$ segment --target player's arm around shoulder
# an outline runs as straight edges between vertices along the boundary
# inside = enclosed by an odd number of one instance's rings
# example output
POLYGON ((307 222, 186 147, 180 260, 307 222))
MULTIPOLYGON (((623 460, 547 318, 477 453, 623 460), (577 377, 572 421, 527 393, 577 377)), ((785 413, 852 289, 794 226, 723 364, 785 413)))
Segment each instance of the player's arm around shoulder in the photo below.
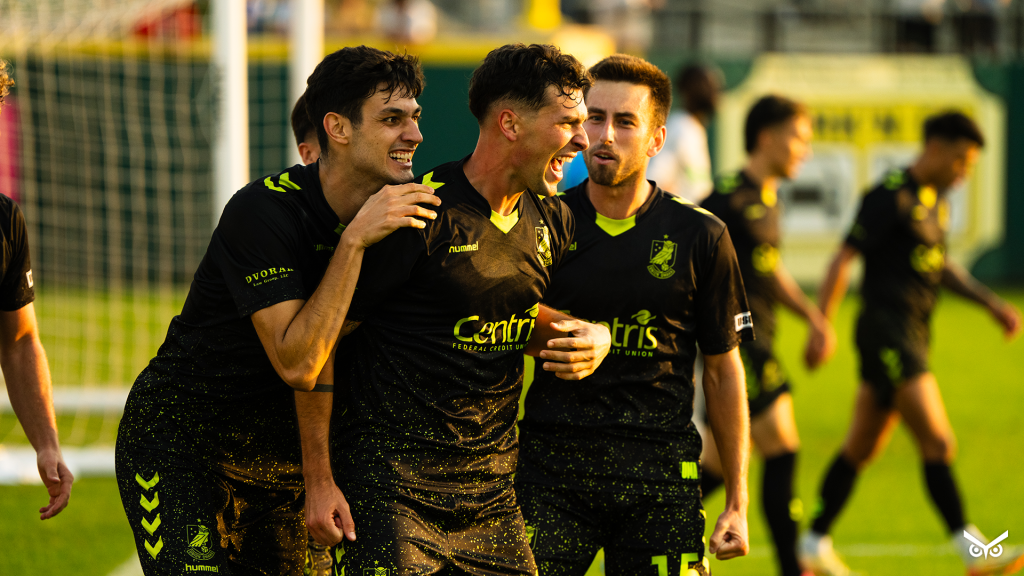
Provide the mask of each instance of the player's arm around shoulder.
POLYGON ((724 511, 718 518, 707 549, 720 560, 724 560, 745 555, 749 552, 749 540, 747 522, 749 499, 747 484, 749 453, 749 413, 747 402, 744 370, 738 346, 722 354, 705 354, 703 383, 710 426, 719 449, 726 492, 726 503, 724 511))
POLYGON ((432 208, 440 205, 440 200, 429 185, 411 183, 395 186, 386 186, 367 200, 344 230, 321 282, 308 300, 288 300, 252 313, 253 323, 274 368, 286 383, 299 390, 311 390, 338 339, 349 308, 359 275, 365 250, 401 228, 425 229, 427 221, 435 219, 437 215, 432 208))
POLYGON ((546 360, 541 367, 547 371, 554 372, 556 377, 566 380, 579 380, 593 374, 610 351, 611 341, 610 332, 606 326, 583 321, 540 304, 535 328, 526 346, 525 353, 546 360))

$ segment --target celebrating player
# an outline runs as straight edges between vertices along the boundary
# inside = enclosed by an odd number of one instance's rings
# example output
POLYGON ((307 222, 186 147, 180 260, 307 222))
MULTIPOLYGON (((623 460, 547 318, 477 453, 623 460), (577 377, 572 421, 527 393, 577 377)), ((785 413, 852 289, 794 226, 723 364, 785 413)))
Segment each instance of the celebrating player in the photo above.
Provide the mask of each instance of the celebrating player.
POLYGON ((333 410, 331 457, 345 496, 334 486, 328 469, 315 470, 312 463, 323 460, 325 430, 312 427, 313 415, 324 417, 321 405, 300 413, 311 528, 320 541, 342 542, 335 549, 337 573, 537 574, 512 484, 518 452, 516 421, 522 384, 524 351, 542 357, 544 367, 571 381, 589 375, 608 352, 610 336, 605 328, 582 322, 540 305, 553 273, 566 258, 573 231, 572 215, 554 195, 565 162, 587 146, 583 92, 591 82, 581 63, 551 46, 516 44, 494 49, 471 77, 468 103, 481 128, 477 147, 466 159, 438 166, 420 178, 443 199, 437 218, 423 230, 398 231, 367 252, 349 319, 363 323, 339 345, 335 374, 346 386, 333 410))
POLYGON ((240 574, 302 574, 308 535, 302 520, 303 488, 293 389, 310 390, 335 346, 366 248, 399 227, 420 226, 435 213, 421 205, 439 205, 429 186, 402 183, 412 179, 412 154, 422 139, 417 125, 423 76, 417 60, 366 47, 341 49, 325 58, 309 78, 306 96, 323 154, 319 162, 256 180, 234 195, 225 208, 180 314, 172 320, 165 343, 133 386, 118 433, 116 469, 122 500, 134 533, 143 569, 148 576, 200 571, 240 574))
MULTIPOLYGON (((774 354, 775 306, 779 302, 807 321, 810 332, 809 350, 834 348, 835 338, 829 322, 805 295, 786 270, 779 256, 780 235, 779 212, 776 190, 779 179, 793 177, 808 154, 812 133, 810 117, 802 104, 777 96, 766 96, 755 103, 748 114, 745 125, 745 147, 749 157, 743 169, 718 181, 712 194, 701 205, 726 222, 735 244, 757 335, 756 341, 741 344, 740 349, 746 371, 752 439, 765 460, 762 489, 764 510, 774 542, 781 575, 795 576, 801 573, 796 556, 797 527, 791 511, 795 462, 799 444, 788 380, 774 354)), ((705 438, 705 472, 701 485, 705 497, 719 485, 719 466, 714 443, 718 436, 705 438)))
MULTIPOLYGON (((829 530, 849 497, 859 471, 884 448, 901 417, 906 422, 921 452, 927 489, 971 575, 1011 572, 1024 565, 1021 549, 1007 550, 999 557, 975 558, 969 554, 970 543, 963 533, 985 542, 976 527, 966 523, 958 489, 950 468, 956 443, 935 378, 927 366, 931 316, 940 284, 986 308, 1011 339, 1021 331, 1021 314, 945 256, 945 235, 950 216, 947 192, 969 174, 985 141, 975 122, 957 111, 929 117, 924 126, 924 151, 909 168, 890 172, 879 185, 865 195, 855 222, 832 263, 818 295, 822 311, 832 318, 847 288, 850 265, 859 254, 864 257, 863 301, 856 332, 861 378, 850 431, 821 485, 821 505, 810 530, 800 539, 801 558, 819 574, 845 575, 850 572, 833 551, 829 530)), ((827 350, 821 350, 814 361, 827 359, 827 350)))
POLYGON ((648 574, 656 565, 658 574, 710 573, 703 542, 705 520, 699 493, 700 438, 692 422, 696 344, 705 352, 704 382, 712 427, 721 443, 728 501, 711 538, 708 550, 723 559, 747 554, 747 507, 746 472, 749 431, 742 366, 737 343, 752 336, 740 270, 728 231, 720 220, 689 202, 662 191, 645 178, 648 160, 660 151, 665 139, 665 118, 672 99, 669 78, 650 62, 632 56, 614 55, 590 69, 595 82, 585 95, 589 114, 585 125, 591 144, 584 154, 590 178, 563 196, 578 223, 575 239, 544 300, 549 306, 610 326, 613 350, 599 371, 583 383, 562 382, 545 370, 537 370, 526 400, 520 467, 516 487, 541 575, 584 575, 599 547, 605 549, 605 571, 610 576, 648 574))
MULTIPOLYGON (((68 504, 74 478, 64 461, 59 444, 49 369, 45 352, 40 341, 33 302, 35 297, 25 218, 17 204, 6 196, 0 195, 0 236, 3 258, 0 262, 0 363, 11 404, 20 423, 36 454, 38 472, 49 494, 49 504, 39 509, 41 520, 49 519, 60 513, 68 504)), ((9 76, 6 61, 0 59, 0 113, 9 88, 15 83, 9 76)))

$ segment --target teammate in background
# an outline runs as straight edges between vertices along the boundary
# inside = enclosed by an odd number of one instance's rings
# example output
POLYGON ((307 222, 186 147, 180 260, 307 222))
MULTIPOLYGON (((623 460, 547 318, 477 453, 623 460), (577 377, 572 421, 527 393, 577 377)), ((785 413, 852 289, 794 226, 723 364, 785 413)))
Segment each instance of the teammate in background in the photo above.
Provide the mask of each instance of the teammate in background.
POLYGON ((297 100, 293 108, 290 118, 292 128, 299 154, 303 165, 308 165, 318 161, 320 154, 320 148, 316 129, 311 122, 307 111, 306 96, 304 92, 297 100))
MULTIPOLYGON (((39 509, 41 520, 53 518, 67 506, 74 478, 64 461, 59 444, 55 413, 53 408, 51 379, 45 352, 40 341, 33 303, 35 298, 27 233, 25 220, 19 206, 8 197, 0 195, 0 236, 3 258, 0 262, 0 363, 11 404, 19 421, 37 456, 37 469, 49 495, 49 504, 39 509)), ((6 61, 0 59, 0 114, 3 108, 3 102, 14 82, 9 75, 6 61)))
MULTIPOLYGON (((305 92, 297 100, 290 117, 293 132, 300 157, 303 165, 308 165, 318 161, 320 154, 317 132, 309 118, 306 103, 305 92)), ((329 551, 328 546, 317 543, 312 534, 308 534, 308 549, 305 570, 309 573, 305 576, 331 576, 331 569, 333 564, 329 551)))
POLYGON ((570 381, 590 375, 610 349, 608 329, 577 320, 540 305, 554 271, 560 267, 570 247, 574 224, 569 209, 553 196, 565 162, 587 146, 583 92, 591 82, 580 62, 550 46, 515 44, 492 50, 470 80, 469 105, 481 128, 476 149, 466 158, 436 167, 417 179, 434 188, 443 200, 436 219, 423 230, 398 231, 367 252, 349 320, 363 322, 338 348, 336 371, 346 388, 333 405, 310 402, 300 417, 312 529, 319 541, 342 542, 335 548, 336 572, 351 574, 537 574, 512 482, 518 451, 516 427, 525 352, 544 359, 543 367, 570 381), (314 468, 312 462, 326 462, 326 425, 331 414, 333 467, 345 495, 335 487, 329 467, 314 468))
MULTIPOLYGON (((713 193, 701 205, 725 222, 735 245, 757 334, 756 340, 740 344, 740 350, 746 372, 752 440, 765 460, 762 487, 764 512, 773 538, 781 574, 788 576, 801 574, 796 555, 797 525, 794 517, 799 517, 799 501, 793 500, 793 477, 799 442, 788 380, 774 354, 775 306, 780 302, 807 322, 810 334, 806 360, 817 350, 835 348, 835 336, 827 319, 805 295, 784 267, 779 255, 781 233, 776 189, 780 179, 794 177, 810 151, 809 145, 812 135, 811 120, 803 104, 777 96, 766 96, 757 101, 748 113, 744 134, 748 160, 743 170, 720 178, 713 193)), ((705 498, 721 483, 719 459, 715 447, 716 435, 705 437, 703 492, 705 498)))
POLYGON ((720 70, 706 66, 692 64, 682 68, 677 77, 676 89, 682 97, 683 109, 671 113, 666 122, 667 136, 664 148, 660 154, 651 159, 647 174, 666 191, 696 203, 703 201, 713 190, 710 156, 708 146, 707 128, 717 109, 722 83, 720 70))
MULTIPOLYGON (((1006 550, 1000 557, 972 558, 965 532, 986 543, 977 528, 966 522, 958 489, 950 469, 956 442, 935 379, 928 366, 930 319, 940 285, 985 307, 1011 340, 1021 332, 1021 315, 1016 308, 998 297, 945 255, 945 235, 950 215, 947 191, 968 176, 985 142, 978 125, 958 111, 932 116, 924 124, 924 151, 909 168, 890 172, 881 183, 864 196, 856 221, 832 262, 819 293, 819 305, 826 316, 833 317, 847 288, 850 266, 859 254, 864 257, 864 275, 861 292, 863 304, 857 324, 856 343, 860 358, 860 382, 851 427, 841 449, 824 478, 820 491, 821 505, 810 530, 800 539, 801 558, 819 574, 845 575, 850 572, 833 551, 829 533, 833 523, 847 501, 859 471, 885 447, 901 417, 911 431, 921 453, 927 489, 971 575, 1011 573, 1024 565, 1021 549, 1006 550)), ((811 360, 812 365, 827 359, 831 349, 819 349, 811 360)))
POLYGON ((417 59, 365 47, 344 48, 324 58, 309 79, 305 98, 316 119, 322 157, 318 163, 293 168, 253 182, 234 195, 225 208, 205 256, 198 269, 181 314, 172 320, 165 343, 133 386, 118 433, 116 471, 123 502, 146 576, 202 571, 237 574, 302 575, 308 536, 303 521, 304 493, 293 389, 310 390, 334 349, 358 275, 364 249, 400 227, 423 226, 439 201, 428 186, 407 183, 412 177, 412 154, 422 139, 417 125, 423 76, 417 59))
POLYGON ((589 69, 595 83, 586 93, 590 147, 584 152, 590 178, 562 196, 578 223, 573 245, 543 301, 548 305, 611 327, 613 350, 599 371, 582 383, 563 382, 538 369, 526 399, 525 417, 520 423, 522 449, 516 487, 541 575, 585 575, 598 549, 604 547, 606 575, 617 576, 656 574, 710 574, 703 541, 705 521, 699 493, 700 437, 691 421, 694 391, 694 360, 698 341, 705 355, 705 385, 712 426, 722 448, 727 490, 726 509, 718 519, 708 549, 722 560, 747 554, 747 474, 749 435, 742 362, 736 344, 753 336, 739 265, 726 226, 711 214, 665 192, 644 177, 649 159, 658 153, 665 139, 665 118, 671 103, 671 80, 654 65, 634 56, 614 55, 589 69))

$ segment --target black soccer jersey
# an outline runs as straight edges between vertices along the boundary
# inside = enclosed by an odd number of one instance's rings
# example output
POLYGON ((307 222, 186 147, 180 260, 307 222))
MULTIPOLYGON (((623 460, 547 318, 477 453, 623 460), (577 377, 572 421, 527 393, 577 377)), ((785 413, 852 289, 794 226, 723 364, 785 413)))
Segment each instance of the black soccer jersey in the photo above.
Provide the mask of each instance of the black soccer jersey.
POLYGON ((865 309, 879 308, 905 319, 927 322, 936 302, 937 291, 945 264, 945 234, 949 219, 949 204, 945 195, 928 186, 918 184, 907 169, 889 172, 883 181, 864 196, 856 219, 845 241, 864 255, 862 294, 865 309))
POLYGON ((34 301, 33 280, 25 219, 18 205, 8 197, 0 195, 0 258, 0 311, 15 311, 34 301))
POLYGON ((776 322, 774 308, 777 301, 776 286, 774 274, 780 258, 779 249, 781 237, 779 221, 780 217, 776 189, 758 184, 742 171, 718 178, 712 194, 702 202, 701 206, 719 217, 727 226, 736 251, 757 334, 757 342, 759 346, 770 348, 774 337, 776 322))
POLYGON ((182 312, 172 320, 166 338, 157 355, 136 381, 129 404, 145 414, 127 419, 143 427, 154 412, 172 406, 177 424, 196 440, 196 446, 230 474, 258 481, 299 474, 300 457, 293 391, 275 372, 250 318, 252 313, 283 301, 309 298, 320 283, 343 228, 320 188, 317 164, 293 167, 284 172, 255 181, 236 193, 226 206, 194 278, 182 312))
POLYGON ((633 491, 678 483, 682 479, 696 480, 701 441, 692 423, 696 345, 706 354, 724 354, 753 335, 741 274, 728 230, 716 216, 657 188, 633 218, 613 221, 596 212, 586 193, 586 181, 562 196, 576 218, 577 232, 567 258, 557 272, 543 303, 580 318, 609 326, 613 348, 598 370, 584 381, 564 381, 543 370, 539 361, 525 402, 525 417, 520 424, 523 440, 521 473, 523 481, 556 485, 571 484, 587 490, 633 491))
POLYGON ((539 199, 524 192, 516 208, 517 220, 494 215, 486 199, 471 186, 463 170, 464 160, 437 167, 417 180, 434 187, 442 202, 433 221, 424 229, 402 228, 367 250, 349 318, 365 322, 339 346, 336 374, 347 380, 349 400, 345 422, 332 422, 332 428, 346 427, 341 446, 332 452, 344 461, 334 468, 349 481, 365 484, 388 484, 452 492, 485 492, 510 483, 517 455, 516 423, 523 371, 522 352, 534 329, 539 305, 572 237, 573 217, 558 198, 539 199))

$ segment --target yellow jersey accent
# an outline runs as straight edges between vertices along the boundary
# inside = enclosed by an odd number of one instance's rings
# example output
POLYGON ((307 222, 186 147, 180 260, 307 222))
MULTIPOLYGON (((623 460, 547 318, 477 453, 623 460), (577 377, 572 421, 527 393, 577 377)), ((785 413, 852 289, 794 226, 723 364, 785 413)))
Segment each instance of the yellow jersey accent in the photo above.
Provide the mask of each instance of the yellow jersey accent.
MULTIPOLYGON (((506 234, 515 226, 519 219, 518 209, 512 211, 508 216, 504 216, 492 210, 491 212, 490 221, 501 231, 506 234)), ((426 176, 423 182, 426 184, 428 179, 426 176)))
POLYGON ((937 194, 935 189, 930 186, 923 186, 919 188, 918 194, 918 198, 922 205, 929 209, 933 208, 935 206, 937 199, 937 194))
POLYGON ((631 229, 635 226, 636 218, 635 214, 625 219, 613 219, 596 212, 596 225, 608 234, 613 237, 617 236, 631 229))
POLYGON ((433 174, 433 170, 427 174, 423 178, 422 184, 429 186, 435 190, 439 189, 439 188, 445 184, 441 182, 435 182, 431 180, 433 174))

